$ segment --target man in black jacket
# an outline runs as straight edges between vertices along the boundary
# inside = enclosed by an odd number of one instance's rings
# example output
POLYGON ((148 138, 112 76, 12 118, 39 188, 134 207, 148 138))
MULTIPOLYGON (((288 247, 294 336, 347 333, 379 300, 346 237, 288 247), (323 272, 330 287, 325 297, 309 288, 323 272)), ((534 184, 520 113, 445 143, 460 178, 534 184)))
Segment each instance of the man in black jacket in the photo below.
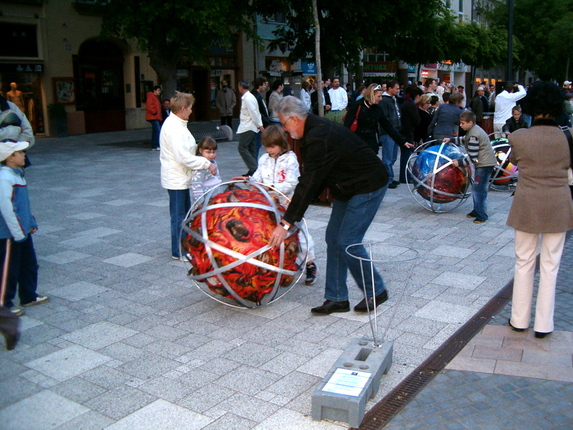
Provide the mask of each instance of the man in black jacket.
MULTIPOLYGON (((330 83, 330 79, 322 80, 322 92, 323 96, 322 98, 324 110, 324 113, 328 112, 331 108, 331 103, 330 96, 328 93, 328 87, 330 83)), ((314 114, 318 115, 318 96, 319 92, 318 86, 311 94, 311 106, 314 114)), ((315 85, 319 85, 316 82, 315 85)))
MULTIPOLYGON (((268 81, 261 77, 255 80, 253 84, 253 88, 251 92, 255 97, 257 101, 263 124, 264 129, 273 123, 268 114, 268 110, 261 93, 266 91, 268 88, 268 81)), ((257 158, 260 151, 261 146, 261 137, 262 133, 258 133, 255 141, 257 158)))
POLYGON ((369 146, 354 133, 341 125, 309 113, 303 102, 297 98, 289 96, 279 101, 276 108, 279 119, 292 138, 301 140, 304 169, 291 201, 281 221, 272 234, 268 244, 272 247, 280 246, 293 224, 301 220, 310 203, 325 187, 329 188, 334 198, 331 216, 326 230, 327 262, 324 304, 310 310, 313 314, 326 315, 335 312, 346 312, 350 310, 346 281, 348 270, 366 296, 353 310, 360 312, 371 310, 388 299, 388 295, 380 274, 375 270, 370 277, 370 267, 363 267, 360 258, 369 259, 368 255, 363 245, 351 247, 352 257, 346 251, 347 246, 361 243, 381 203, 387 189, 388 175, 385 166, 369 146), (363 280, 362 272, 368 273, 363 280))

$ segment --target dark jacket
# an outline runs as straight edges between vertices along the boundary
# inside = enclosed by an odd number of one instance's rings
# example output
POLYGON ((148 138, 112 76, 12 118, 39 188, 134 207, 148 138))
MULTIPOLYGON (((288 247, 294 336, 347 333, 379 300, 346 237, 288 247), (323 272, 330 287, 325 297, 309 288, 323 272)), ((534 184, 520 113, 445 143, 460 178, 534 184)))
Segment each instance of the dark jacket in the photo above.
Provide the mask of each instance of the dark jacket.
POLYGON ((361 106, 360 113, 358 119, 358 129, 355 133, 373 149, 375 153, 378 153, 380 145, 378 139, 379 126, 381 126, 385 133, 389 135, 397 144, 402 145, 408 140, 394 128, 388 119, 384 114, 383 110, 379 104, 372 105, 364 99, 361 99, 351 105, 348 109, 344 123, 345 126, 349 128, 355 118, 359 106, 361 106))
POLYGON ((270 120, 267 109, 262 97, 258 91, 253 89, 251 92, 255 97, 257 100, 258 105, 260 114, 261 114, 261 119, 264 127, 266 127, 274 123, 270 120))
POLYGON ((528 128, 528 124, 527 123, 524 119, 522 115, 519 120, 520 121, 514 121, 516 120, 512 117, 508 119, 502 128, 502 131, 511 133, 519 129, 524 128, 528 128))
MULTIPOLYGON (((385 115, 392 125, 397 131, 401 130, 401 122, 399 114, 399 108, 397 99, 387 94, 383 94, 382 99, 379 103, 385 115)), ((390 134, 383 130, 382 129, 381 134, 390 134)))
POLYGON ((417 144, 425 142, 429 140, 428 133, 428 128, 431 122, 433 117, 430 113, 425 110, 418 108, 420 117, 420 124, 416 127, 414 137, 415 142, 411 142, 417 144))
POLYGON ((462 108, 454 104, 441 104, 434 114, 430 125, 428 128, 428 132, 429 136, 443 136, 452 137, 459 132, 459 117, 462 112, 462 108))
MULTIPOLYGON (((314 114, 318 115, 318 91, 315 91, 311 93, 311 104, 312 110, 314 114)), ((324 98, 325 102, 324 101, 324 106, 331 105, 330 95, 329 95, 327 90, 323 89, 324 98)))
POLYGON ((305 121, 304 134, 301 143, 301 149, 303 169, 291 201, 283 218, 289 223, 300 221, 311 202, 324 188, 328 187, 332 193, 333 197, 338 200, 348 200, 356 195, 372 192, 381 188, 388 182, 388 175, 385 166, 377 155, 353 132, 341 125, 309 113, 305 121))
POLYGON ((483 118, 484 109, 482 100, 479 95, 476 95, 475 97, 471 99, 469 108, 472 110, 476 117, 476 123, 480 124, 483 118))
POLYGON ((408 142, 414 142, 415 129, 420 122, 419 110, 415 102, 411 98, 407 98, 402 105, 400 109, 401 111, 401 121, 402 127, 401 131, 403 135, 404 135, 408 142))

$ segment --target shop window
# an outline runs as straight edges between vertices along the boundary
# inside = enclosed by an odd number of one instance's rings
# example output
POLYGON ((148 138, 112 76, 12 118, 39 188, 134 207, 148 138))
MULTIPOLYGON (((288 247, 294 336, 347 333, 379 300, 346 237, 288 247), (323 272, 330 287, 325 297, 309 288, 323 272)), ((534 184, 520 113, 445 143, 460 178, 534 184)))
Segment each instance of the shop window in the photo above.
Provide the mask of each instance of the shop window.
POLYGON ((5 57, 38 57, 37 29, 35 25, 31 25, 12 23, 2 23, 2 43, 0 43, 0 56, 5 57))

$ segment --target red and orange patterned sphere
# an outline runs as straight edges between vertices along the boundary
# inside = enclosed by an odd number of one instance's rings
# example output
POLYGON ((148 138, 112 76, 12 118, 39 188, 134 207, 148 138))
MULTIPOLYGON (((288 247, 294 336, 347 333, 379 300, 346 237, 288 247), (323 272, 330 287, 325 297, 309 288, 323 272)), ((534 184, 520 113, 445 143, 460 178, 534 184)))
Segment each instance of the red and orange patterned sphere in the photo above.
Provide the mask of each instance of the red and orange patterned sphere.
POLYGON ((190 273, 193 279, 206 284, 211 292, 217 295, 236 300, 244 305, 246 301, 258 304, 269 294, 276 294, 278 287, 288 287, 294 282, 294 275, 297 270, 296 259, 299 246, 298 235, 294 233, 287 237, 283 247, 264 249, 284 209, 266 193, 259 189, 243 189, 239 188, 209 196, 208 200, 196 208, 186 222, 182 237, 182 250, 189 260, 192 266, 190 273))

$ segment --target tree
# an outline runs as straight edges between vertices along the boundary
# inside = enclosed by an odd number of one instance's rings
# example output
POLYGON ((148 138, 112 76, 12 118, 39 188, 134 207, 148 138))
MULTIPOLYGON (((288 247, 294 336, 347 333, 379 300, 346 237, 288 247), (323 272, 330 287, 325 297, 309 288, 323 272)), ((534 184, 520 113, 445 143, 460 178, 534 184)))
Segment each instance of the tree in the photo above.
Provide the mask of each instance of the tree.
POLYGON ((193 4, 182 2, 172 2, 161 0, 98 0, 104 12, 102 28, 102 35, 130 39, 134 39, 144 51, 148 52, 151 66, 156 72, 166 95, 174 94, 176 87, 176 72, 178 63, 183 59, 205 63, 206 56, 212 43, 230 44, 240 31, 245 32, 250 37, 255 37, 252 25, 248 17, 252 10, 248 0, 194 0, 193 4))
MULTIPOLYGON (((540 78, 545 80, 552 79, 562 80, 567 78, 565 72, 572 53, 573 31, 573 0, 515 0, 514 9, 514 64, 522 70, 531 70, 540 78)), ((499 3, 487 16, 493 27, 507 32, 508 22, 507 4, 499 3)))
MULTIPOLYGON (((388 53, 390 58, 415 63, 433 62, 448 59, 477 65, 494 64, 501 59, 503 46, 499 31, 493 34, 477 24, 460 24, 445 6, 443 0, 415 0, 408 2, 357 0, 350 2, 342 0, 318 0, 318 15, 322 33, 320 53, 325 71, 332 72, 339 63, 348 66, 359 63, 361 51, 371 48, 388 53)), ((287 25, 276 30, 277 39, 270 43, 269 49, 290 50, 289 58, 293 61, 315 57, 313 46, 314 28, 311 0, 279 0, 271 3, 261 0, 254 0, 258 13, 270 16, 278 11, 285 15, 287 25)))

